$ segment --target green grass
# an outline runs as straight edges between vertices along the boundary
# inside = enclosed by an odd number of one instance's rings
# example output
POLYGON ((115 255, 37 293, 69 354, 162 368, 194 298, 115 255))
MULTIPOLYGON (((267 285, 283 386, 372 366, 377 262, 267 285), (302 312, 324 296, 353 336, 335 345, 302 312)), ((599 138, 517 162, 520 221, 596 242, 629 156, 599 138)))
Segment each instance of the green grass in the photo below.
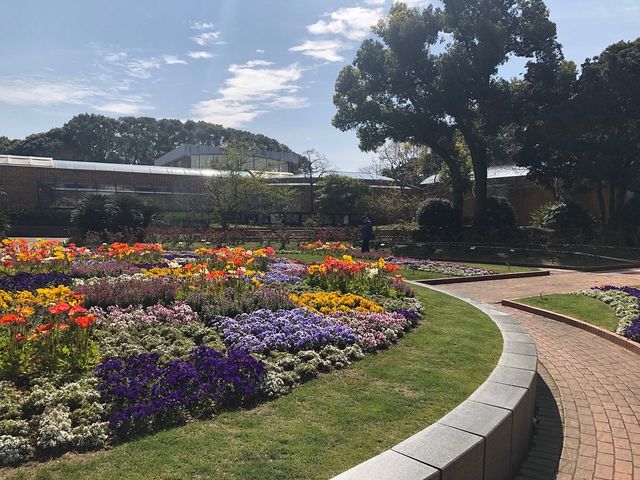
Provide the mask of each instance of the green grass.
POLYGON ((225 413, 210 421, 199 421, 117 446, 111 450, 84 455, 72 455, 43 464, 32 464, 13 471, 0 471, 12 479, 181 479, 185 478, 254 479, 326 479, 373 456, 436 421, 470 395, 488 376, 500 357, 502 341, 498 329, 483 313, 463 302, 440 293, 420 288, 417 295, 428 307, 427 319, 391 349, 372 355, 344 370, 324 375, 298 388, 288 395, 250 410, 225 413))
POLYGON ((596 299, 580 295, 560 294, 551 294, 542 296, 526 298, 517 300, 519 302, 572 317, 605 329, 611 331, 616 331, 618 325, 618 321, 612 308, 608 305, 596 299))

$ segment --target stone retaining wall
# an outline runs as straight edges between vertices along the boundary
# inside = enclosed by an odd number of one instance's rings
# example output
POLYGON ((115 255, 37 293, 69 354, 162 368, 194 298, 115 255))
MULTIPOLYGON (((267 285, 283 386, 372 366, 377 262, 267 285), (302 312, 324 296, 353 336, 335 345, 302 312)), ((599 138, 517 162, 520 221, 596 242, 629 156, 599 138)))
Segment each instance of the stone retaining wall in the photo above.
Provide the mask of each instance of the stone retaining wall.
POLYGON ((486 304, 480 303, 461 295, 454 295, 436 287, 429 287, 460 299, 483 311, 496 323, 503 336, 503 352, 497 366, 487 380, 466 400, 439 421, 388 450, 337 476, 333 480, 509 480, 518 469, 527 451, 531 435, 534 414, 537 365, 538 360, 535 345, 531 338, 516 320, 486 304))

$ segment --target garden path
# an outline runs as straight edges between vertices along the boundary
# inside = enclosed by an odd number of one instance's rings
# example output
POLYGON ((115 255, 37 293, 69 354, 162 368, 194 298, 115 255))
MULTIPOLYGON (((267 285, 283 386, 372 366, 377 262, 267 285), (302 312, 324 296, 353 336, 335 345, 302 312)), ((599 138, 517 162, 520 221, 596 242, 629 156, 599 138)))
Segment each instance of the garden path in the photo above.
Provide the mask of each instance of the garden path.
MULTIPOLYGON (((517 479, 549 479, 568 480, 591 479, 640 480, 640 356, 587 332, 565 324, 534 315, 500 306, 499 302, 504 298, 513 299, 546 293, 564 293, 599 285, 640 285, 640 268, 623 271, 595 273, 553 270, 549 277, 503 280, 441 286, 447 289, 493 305, 519 320, 528 331, 536 343, 540 360, 553 385, 549 388, 559 408, 563 422, 563 444, 557 473, 552 458, 545 454, 545 445, 539 448, 548 438, 540 427, 534 438, 533 447, 517 479)), ((539 396, 538 415, 544 417, 544 411, 549 405, 541 405, 539 396)), ((559 422, 557 415, 554 421, 559 422)))

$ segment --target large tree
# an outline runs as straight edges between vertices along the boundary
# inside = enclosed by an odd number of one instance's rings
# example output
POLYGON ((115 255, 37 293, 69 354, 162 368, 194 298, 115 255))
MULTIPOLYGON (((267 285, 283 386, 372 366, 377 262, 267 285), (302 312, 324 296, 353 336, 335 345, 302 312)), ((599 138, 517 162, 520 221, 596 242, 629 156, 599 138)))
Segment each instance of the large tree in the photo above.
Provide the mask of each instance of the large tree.
POLYGON ((520 124, 517 137, 520 143, 520 150, 517 156, 519 164, 529 167, 531 177, 553 190, 562 201, 571 196, 574 188, 587 182, 597 194, 602 224, 613 223, 621 215, 628 191, 640 189, 640 39, 633 42, 620 42, 609 47, 599 56, 583 63, 579 78, 575 64, 568 62, 549 63, 530 70, 523 80, 513 82, 512 89, 517 107, 517 118, 520 124), (605 199, 606 188, 609 192, 609 199, 605 199))
POLYGON ((314 149, 309 149, 302 153, 298 165, 299 173, 303 178, 306 184, 308 184, 310 188, 310 194, 311 214, 315 213, 316 201, 316 190, 318 182, 329 173, 331 166, 325 155, 318 152, 314 149))
POLYGON ((423 146, 404 142, 402 143, 389 141, 377 150, 378 155, 372 162, 370 170, 377 174, 386 176, 392 179, 402 192, 408 187, 418 186, 425 177, 426 164, 428 160, 428 149, 423 146))
POLYGON ((491 144, 508 122, 508 83, 499 77, 498 69, 513 57, 526 57, 533 63, 560 55, 555 27, 542 0, 443 0, 444 9, 430 7, 420 11, 396 2, 388 15, 373 30, 379 39, 368 39, 363 42, 352 65, 345 67, 337 78, 334 102, 338 109, 333 124, 343 130, 357 128, 361 148, 366 151, 379 146, 388 138, 429 146, 449 167, 454 188, 454 203, 460 209, 462 197, 462 176, 458 179, 460 156, 455 143, 456 131, 461 133, 471 155, 474 170, 475 222, 482 224, 485 216, 487 192, 487 167, 490 160, 491 144))
POLYGON ((580 159, 577 164, 578 174, 594 183, 605 181, 609 189, 608 209, 611 223, 615 223, 622 213, 628 190, 640 190, 640 38, 632 42, 620 42, 609 46, 600 56, 588 60, 583 64, 576 97, 576 107, 582 127, 580 141, 582 146, 580 159))

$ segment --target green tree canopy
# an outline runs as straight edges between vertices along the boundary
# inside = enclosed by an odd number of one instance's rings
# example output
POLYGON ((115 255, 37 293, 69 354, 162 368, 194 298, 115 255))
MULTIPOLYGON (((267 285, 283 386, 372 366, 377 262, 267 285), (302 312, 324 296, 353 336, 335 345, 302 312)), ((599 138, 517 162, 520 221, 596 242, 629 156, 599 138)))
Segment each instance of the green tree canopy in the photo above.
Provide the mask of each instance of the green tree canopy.
POLYGON ((148 117, 124 117, 117 119, 95 114, 81 114, 74 117, 62 127, 29 136, 23 140, 4 140, 0 137, 0 152, 19 155, 44 156, 70 160, 134 164, 152 164, 156 158, 183 144, 195 144, 221 146, 229 142, 241 142, 253 149, 291 152, 288 147, 271 138, 261 135, 200 121, 182 121, 167 119, 158 120, 148 117))
POLYGON ((319 212, 326 215, 360 215, 366 213, 367 201, 367 196, 369 192, 369 188, 368 184, 361 180, 337 175, 328 175, 321 180, 318 185, 317 203, 319 212))
POLYGON ((508 111, 510 90, 507 82, 499 77, 498 69, 513 57, 528 57, 530 65, 560 56, 555 27, 542 0, 443 0, 444 8, 429 7, 420 11, 399 3, 393 5, 389 15, 373 29, 378 38, 365 40, 356 55, 353 64, 344 68, 337 78, 334 102, 338 110, 332 123, 342 130, 356 129, 360 142, 360 148, 366 151, 379 147, 387 138, 428 146, 448 164, 454 187, 454 203, 459 207, 461 203, 462 179, 456 179, 460 160, 455 143, 456 130, 461 133, 470 153, 474 167, 476 204, 475 219, 482 224, 486 207, 487 189, 487 173, 492 141, 509 122, 508 111))

